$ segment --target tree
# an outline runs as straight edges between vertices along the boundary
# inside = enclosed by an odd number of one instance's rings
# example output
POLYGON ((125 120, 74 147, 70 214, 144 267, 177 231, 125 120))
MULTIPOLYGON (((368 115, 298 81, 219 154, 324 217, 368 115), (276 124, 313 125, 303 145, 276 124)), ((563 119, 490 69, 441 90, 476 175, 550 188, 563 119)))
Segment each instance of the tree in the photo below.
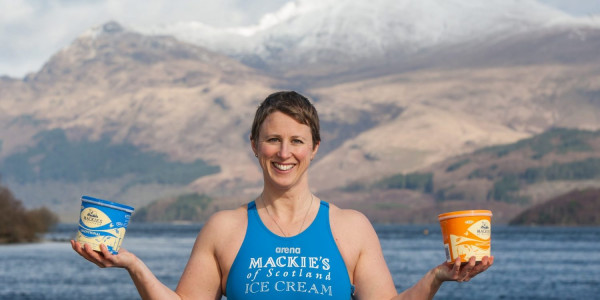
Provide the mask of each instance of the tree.
POLYGON ((17 200, 9 189, 0 185, 0 216, 0 243, 9 243, 32 242, 39 239, 39 234, 46 232, 58 222, 58 217, 45 207, 31 210, 26 210, 18 199, 17 200))

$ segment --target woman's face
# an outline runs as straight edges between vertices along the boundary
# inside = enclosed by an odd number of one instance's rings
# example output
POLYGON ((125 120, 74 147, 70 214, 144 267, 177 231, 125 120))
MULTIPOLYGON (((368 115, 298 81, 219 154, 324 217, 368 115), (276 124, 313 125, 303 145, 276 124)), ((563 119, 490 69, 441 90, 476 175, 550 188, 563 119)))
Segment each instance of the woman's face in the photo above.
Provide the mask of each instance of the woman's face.
POLYGON ((257 140, 252 142, 252 146, 253 150, 258 157, 259 162, 262 168, 266 186, 267 184, 277 188, 289 189, 300 184, 308 184, 306 172, 312 159, 318 150, 318 144, 313 148, 311 131, 309 126, 300 123, 291 117, 281 112, 277 111, 270 114, 264 121, 260 127, 259 134, 257 140))

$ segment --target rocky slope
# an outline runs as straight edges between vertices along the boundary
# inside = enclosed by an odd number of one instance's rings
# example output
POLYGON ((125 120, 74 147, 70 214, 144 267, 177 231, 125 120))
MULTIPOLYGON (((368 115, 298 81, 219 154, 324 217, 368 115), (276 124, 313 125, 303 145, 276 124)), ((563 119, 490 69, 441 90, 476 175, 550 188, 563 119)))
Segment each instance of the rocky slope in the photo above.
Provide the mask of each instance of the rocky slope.
MULTIPOLYGON (((13 158, 20 153, 32 153, 31 149, 42 148, 41 138, 54 130, 64 133, 69 141, 75 144, 87 141, 97 146, 92 149, 106 148, 105 154, 116 145, 131 146, 143 153, 164 154, 167 162, 193 163, 200 160, 210 165, 217 165, 221 170, 211 181, 202 185, 208 190, 227 189, 227 182, 255 184, 261 179, 250 149, 245 147, 254 108, 262 98, 273 90, 271 86, 277 81, 222 55, 191 45, 185 44, 166 36, 145 36, 125 29, 116 23, 108 23, 84 34, 71 45, 52 57, 42 70, 21 80, 3 79, 0 83, 0 139, 2 143, 0 158, 5 159, 13 158)), ((138 189, 122 178, 91 182, 84 179, 68 182, 58 178, 53 181, 41 181, 35 173, 26 181, 17 181, 12 174, 2 173, 7 183, 28 205, 36 206, 49 202, 56 204, 63 211, 78 201, 78 197, 86 193, 110 199, 132 201, 136 206, 151 200, 146 198, 182 192, 188 184, 178 185, 145 184, 145 188, 138 189)), ((47 154, 42 154, 26 158, 34 173, 39 171, 47 154)), ((73 162, 67 155, 54 162, 65 165, 73 162)), ((85 153, 81 153, 79 160, 85 160, 85 153)))

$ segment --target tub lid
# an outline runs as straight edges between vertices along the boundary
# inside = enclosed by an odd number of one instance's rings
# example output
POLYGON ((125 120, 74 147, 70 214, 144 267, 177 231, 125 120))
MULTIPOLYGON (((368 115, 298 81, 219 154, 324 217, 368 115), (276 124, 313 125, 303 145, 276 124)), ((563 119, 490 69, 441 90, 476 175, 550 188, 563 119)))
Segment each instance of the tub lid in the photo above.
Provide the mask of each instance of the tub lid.
POLYGON ((100 205, 114 208, 126 211, 131 213, 135 210, 134 209, 133 207, 118 203, 105 200, 84 195, 81 198, 82 201, 93 203, 100 205))
POLYGON ((459 217, 478 216, 487 216, 491 217, 493 213, 489 210, 464 210, 462 211, 456 211, 444 213, 438 215, 438 220, 441 221, 446 219, 459 217))

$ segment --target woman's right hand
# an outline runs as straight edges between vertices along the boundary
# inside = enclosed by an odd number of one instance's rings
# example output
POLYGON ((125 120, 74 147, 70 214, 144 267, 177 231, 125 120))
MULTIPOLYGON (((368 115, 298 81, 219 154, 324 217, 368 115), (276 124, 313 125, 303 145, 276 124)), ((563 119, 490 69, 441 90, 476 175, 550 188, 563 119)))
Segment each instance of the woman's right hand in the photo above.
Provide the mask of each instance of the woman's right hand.
POLYGON ((100 244, 101 252, 94 251, 89 244, 85 244, 82 246, 78 241, 71 240, 71 244, 74 251, 87 260, 95 264, 100 268, 113 267, 128 268, 132 266, 135 262, 137 258, 133 253, 129 252, 123 248, 119 249, 119 253, 116 255, 114 255, 108 251, 107 247, 103 244, 100 244))

